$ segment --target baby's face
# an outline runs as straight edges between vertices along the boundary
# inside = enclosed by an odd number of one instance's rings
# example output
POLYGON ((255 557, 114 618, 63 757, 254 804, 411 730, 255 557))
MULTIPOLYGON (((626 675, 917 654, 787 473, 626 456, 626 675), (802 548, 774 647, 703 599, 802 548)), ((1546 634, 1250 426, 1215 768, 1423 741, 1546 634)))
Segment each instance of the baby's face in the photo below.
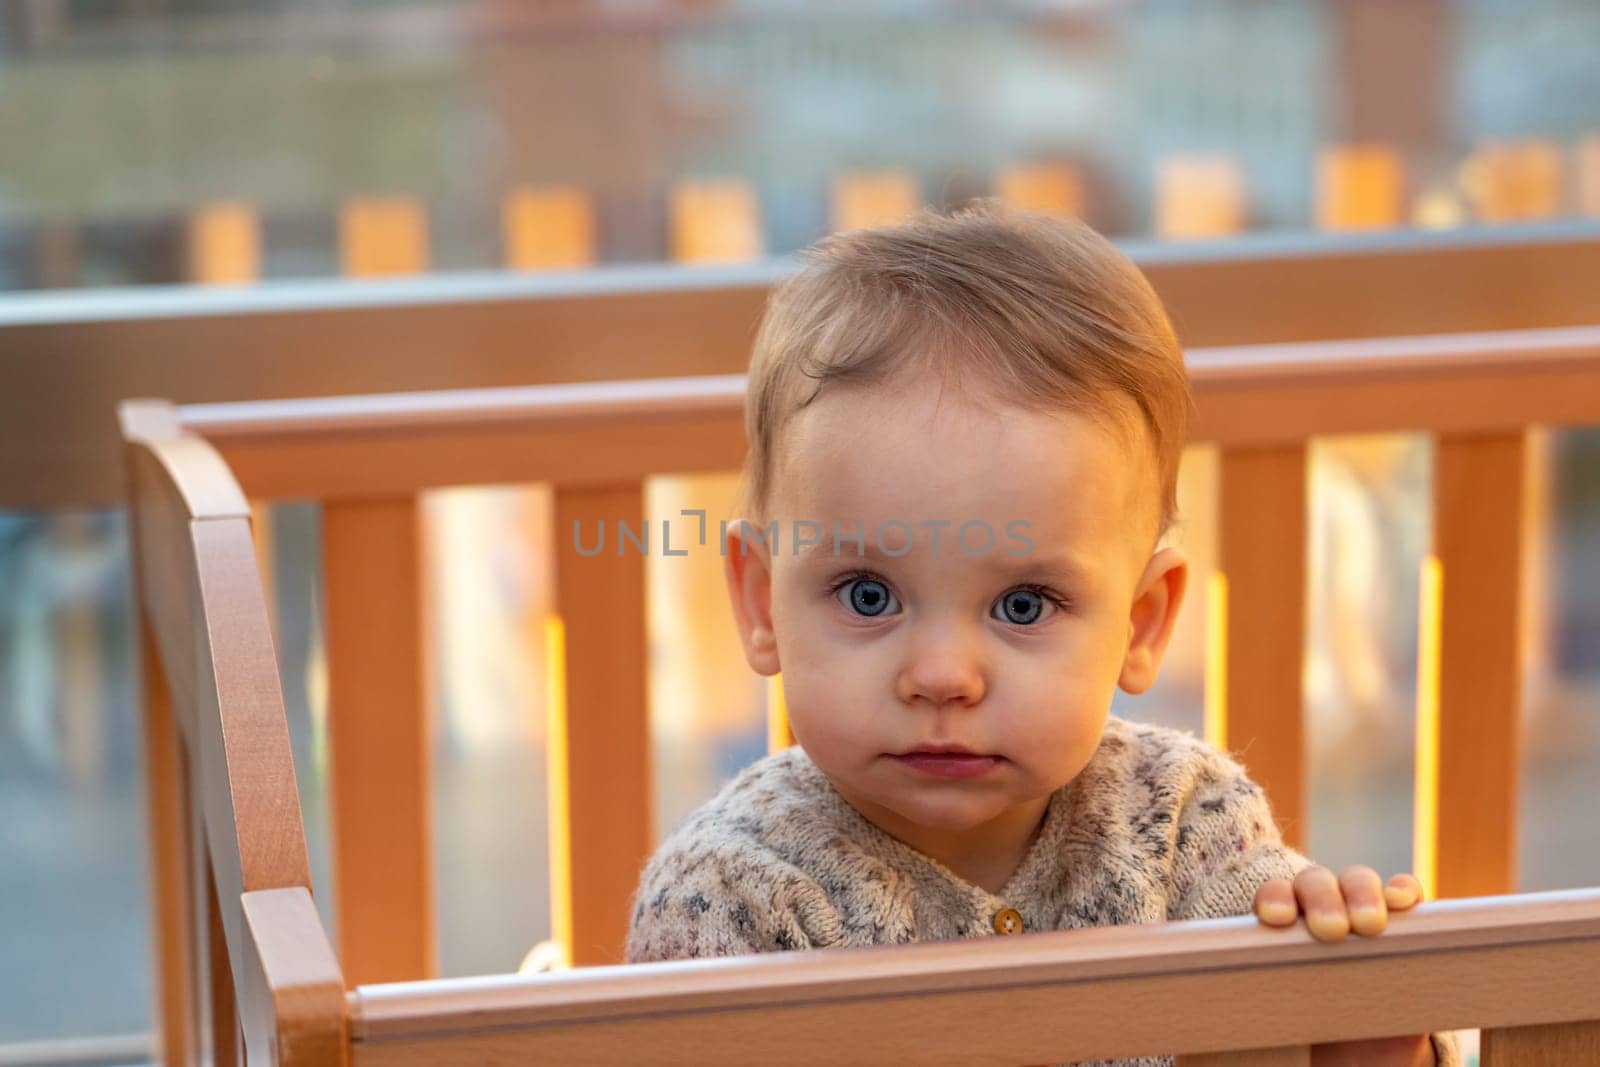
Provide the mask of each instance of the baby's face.
POLYGON ((1152 461, 1096 422, 1072 414, 1039 414, 1008 406, 980 406, 935 381, 902 389, 838 389, 825 395, 790 423, 769 517, 779 525, 777 547, 750 543, 766 568, 734 579, 736 607, 746 589, 741 623, 752 664, 767 674, 780 669, 792 730, 809 755, 850 801, 877 820, 959 833, 1047 795, 1079 773, 1096 749, 1117 684, 1138 692, 1151 681, 1183 590, 1183 560, 1170 549, 1151 557, 1155 527, 1152 461), (821 524, 819 546, 797 554, 793 532, 798 519, 821 524), (1159 611, 1137 602, 1140 587, 1160 582, 1159 611), (769 580, 770 631, 762 631, 759 584, 769 580), (1128 655, 1143 640, 1154 654, 1128 655), (849 537, 859 531, 866 556, 849 537))

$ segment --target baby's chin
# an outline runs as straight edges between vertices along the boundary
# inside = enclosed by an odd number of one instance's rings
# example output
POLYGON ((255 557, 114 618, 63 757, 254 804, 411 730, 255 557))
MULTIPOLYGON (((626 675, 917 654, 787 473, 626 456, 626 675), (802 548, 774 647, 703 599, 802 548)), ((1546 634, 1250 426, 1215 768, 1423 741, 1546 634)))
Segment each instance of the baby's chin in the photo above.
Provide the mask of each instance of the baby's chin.
POLYGON ((927 830, 949 833, 960 833, 977 830, 1026 802, 1026 798, 1021 798, 953 789, 947 789, 932 795, 912 796, 900 795, 880 800, 883 805, 908 822, 927 830))

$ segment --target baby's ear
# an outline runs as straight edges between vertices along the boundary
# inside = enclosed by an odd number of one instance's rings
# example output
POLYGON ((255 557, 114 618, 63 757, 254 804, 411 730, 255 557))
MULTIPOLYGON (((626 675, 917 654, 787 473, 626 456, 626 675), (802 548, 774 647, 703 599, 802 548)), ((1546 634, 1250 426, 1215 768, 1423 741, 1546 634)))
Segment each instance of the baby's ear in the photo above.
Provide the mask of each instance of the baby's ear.
POLYGON ((1118 683, 1123 690, 1132 694, 1144 693, 1155 682, 1163 655, 1171 637, 1187 584, 1188 563, 1179 548, 1169 547, 1160 550, 1152 556, 1136 586, 1130 617, 1130 639, 1118 683))
POLYGON ((744 653, 752 669, 764 676, 776 675, 780 670, 771 610, 771 586, 772 582, 770 546, 747 519, 735 519, 728 524, 724 555, 724 571, 744 653))

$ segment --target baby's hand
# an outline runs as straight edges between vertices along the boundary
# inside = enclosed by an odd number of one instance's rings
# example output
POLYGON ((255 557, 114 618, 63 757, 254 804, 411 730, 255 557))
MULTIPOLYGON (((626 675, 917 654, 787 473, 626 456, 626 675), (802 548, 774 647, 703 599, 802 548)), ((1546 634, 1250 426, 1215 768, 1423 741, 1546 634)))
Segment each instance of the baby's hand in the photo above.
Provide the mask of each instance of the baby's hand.
MULTIPOLYGON (((1261 922, 1275 926, 1291 926, 1303 910, 1311 934, 1321 941, 1340 941, 1352 930, 1368 937, 1382 933, 1387 924, 1388 910, 1408 910, 1422 899, 1421 885, 1411 874, 1397 874, 1383 887, 1375 871, 1365 866, 1349 867, 1336 878, 1327 867, 1311 866, 1300 872, 1293 881, 1275 878, 1261 885, 1254 896, 1254 910, 1261 922)), ((1352 1065, 1410 1067, 1435 1064, 1431 1042, 1426 1034, 1407 1037, 1345 1042, 1313 1046, 1313 1067, 1352 1065)))
POLYGON ((1381 885, 1378 874, 1368 866, 1352 866, 1337 877, 1326 867, 1314 865, 1301 871, 1294 879, 1272 879, 1262 884, 1255 893, 1253 910, 1262 923, 1274 926, 1292 926, 1303 911, 1309 931, 1319 940, 1331 942, 1342 940, 1351 930, 1370 937, 1382 933, 1387 926, 1388 910, 1408 910, 1422 899, 1421 884, 1411 874, 1396 874, 1386 886, 1381 885))

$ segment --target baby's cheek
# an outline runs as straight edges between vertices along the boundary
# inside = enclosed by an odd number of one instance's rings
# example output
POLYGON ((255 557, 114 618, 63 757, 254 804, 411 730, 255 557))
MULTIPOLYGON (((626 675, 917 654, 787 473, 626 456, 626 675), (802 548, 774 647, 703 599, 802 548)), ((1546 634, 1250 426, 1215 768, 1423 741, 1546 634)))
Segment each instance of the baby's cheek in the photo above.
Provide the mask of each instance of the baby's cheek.
POLYGON ((1085 767, 1098 747, 1107 719, 1106 711, 1057 703, 1049 716, 1024 725, 1021 730, 1012 731, 1010 746, 1013 759, 1043 787, 1056 788, 1073 778, 1085 767))

